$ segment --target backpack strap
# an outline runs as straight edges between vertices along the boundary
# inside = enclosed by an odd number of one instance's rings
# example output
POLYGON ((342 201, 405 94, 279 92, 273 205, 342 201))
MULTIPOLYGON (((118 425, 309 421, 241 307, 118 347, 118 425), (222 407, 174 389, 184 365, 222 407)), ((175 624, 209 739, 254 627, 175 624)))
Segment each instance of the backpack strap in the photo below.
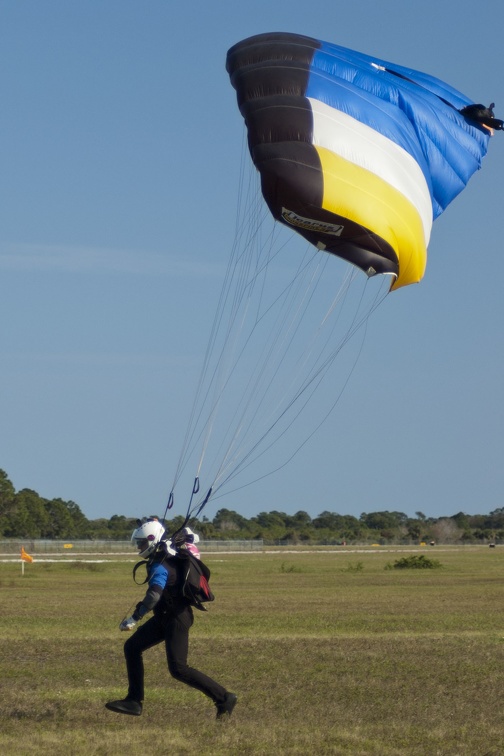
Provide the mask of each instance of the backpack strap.
POLYGON ((144 585, 148 580, 148 575, 147 568, 148 562, 144 561, 146 560, 142 560, 140 561, 134 565, 133 570, 133 578, 134 582, 138 585, 144 585), (143 566, 141 565, 145 565, 146 569, 146 575, 144 580, 140 582, 137 581, 136 577, 136 573, 139 567, 143 566))

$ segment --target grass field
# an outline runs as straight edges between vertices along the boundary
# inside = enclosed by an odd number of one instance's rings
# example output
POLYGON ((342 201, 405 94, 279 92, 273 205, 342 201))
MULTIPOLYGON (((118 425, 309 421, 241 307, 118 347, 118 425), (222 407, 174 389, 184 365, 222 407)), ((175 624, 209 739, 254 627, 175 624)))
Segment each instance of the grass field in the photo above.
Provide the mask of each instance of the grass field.
POLYGON ((204 696, 169 678, 161 646, 146 653, 146 697, 142 718, 125 717, 106 711, 103 702, 126 694, 126 681, 122 650, 125 634, 118 631, 118 622, 144 593, 131 579, 132 562, 54 564, 41 561, 26 565, 24 577, 19 563, 0 564, 0 754, 60 756, 186 754, 326 754, 408 756, 504 754, 502 695, 504 688, 504 630, 502 623, 504 548, 436 549, 427 553, 443 564, 440 570, 386 570, 400 555, 386 550, 208 555, 216 601, 206 614, 197 612, 191 636, 190 662, 239 695, 239 702, 231 719, 216 723, 214 706, 204 696))

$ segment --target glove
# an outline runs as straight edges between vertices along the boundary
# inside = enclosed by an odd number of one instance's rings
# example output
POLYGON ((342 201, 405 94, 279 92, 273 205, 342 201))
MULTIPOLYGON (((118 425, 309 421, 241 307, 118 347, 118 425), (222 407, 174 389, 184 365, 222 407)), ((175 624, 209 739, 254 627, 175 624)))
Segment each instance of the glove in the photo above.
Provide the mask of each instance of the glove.
POLYGON ((122 631, 131 631, 137 623, 135 619, 131 616, 130 617, 123 619, 118 628, 122 631))

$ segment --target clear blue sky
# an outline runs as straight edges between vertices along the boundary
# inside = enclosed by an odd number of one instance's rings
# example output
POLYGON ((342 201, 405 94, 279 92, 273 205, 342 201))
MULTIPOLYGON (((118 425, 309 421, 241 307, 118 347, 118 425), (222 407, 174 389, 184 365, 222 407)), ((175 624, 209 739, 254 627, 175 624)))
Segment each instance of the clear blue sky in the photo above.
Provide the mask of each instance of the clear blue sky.
MULTIPOLYGON (((110 0, 0 0, 0 50, 2 74, 0 244, 0 463, 17 489, 32 488, 42 496, 75 500, 88 518, 162 513, 171 485, 223 271, 233 240, 244 128, 224 66, 227 48, 245 37, 265 31, 291 31, 317 37, 434 74, 480 102, 496 102, 496 116, 504 118, 504 87, 499 31, 504 25, 504 9, 496 1, 483 0, 469 15, 456 0, 385 0, 343 4, 325 0, 310 4, 280 0, 193 2, 110 0)), ((480 172, 434 225, 426 277, 421 284, 391 294, 371 319, 363 352, 343 397, 329 420, 289 465, 275 475, 207 505, 207 517, 223 506, 249 517, 263 510, 360 513, 380 510, 421 511, 429 516, 487 512, 503 505, 504 357, 502 329, 504 264, 502 245, 504 135, 496 134, 480 172)))

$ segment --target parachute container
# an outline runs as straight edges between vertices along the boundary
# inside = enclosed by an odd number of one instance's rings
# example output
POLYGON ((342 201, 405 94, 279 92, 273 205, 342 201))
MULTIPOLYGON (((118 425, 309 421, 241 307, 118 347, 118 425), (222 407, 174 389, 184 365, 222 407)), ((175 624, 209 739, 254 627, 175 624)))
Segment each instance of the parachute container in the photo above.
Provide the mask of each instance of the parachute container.
POLYGON ((490 132, 459 112, 472 102, 461 93, 432 76, 329 43, 287 32, 256 35, 237 44, 228 51, 226 66, 246 125, 251 157, 260 174, 263 196, 274 218, 302 235, 312 244, 361 268, 368 275, 391 274, 394 289, 417 282, 423 277, 432 222, 462 190, 486 154, 490 132))

